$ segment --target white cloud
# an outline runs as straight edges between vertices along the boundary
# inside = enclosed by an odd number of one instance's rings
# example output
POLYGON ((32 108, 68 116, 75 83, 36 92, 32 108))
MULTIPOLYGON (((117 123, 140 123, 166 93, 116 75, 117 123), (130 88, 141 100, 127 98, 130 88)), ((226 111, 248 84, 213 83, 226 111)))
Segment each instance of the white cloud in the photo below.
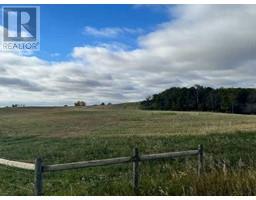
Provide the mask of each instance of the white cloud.
POLYGON ((16 103, 36 104, 49 104, 53 105, 70 103, 78 99, 83 99, 90 103, 132 101, 144 99, 148 95, 155 93, 172 86, 188 86, 199 84, 217 87, 221 86, 236 87, 255 87, 256 65, 256 6, 252 5, 212 5, 187 5, 178 7, 169 11, 176 19, 162 24, 154 31, 138 38, 139 48, 132 50, 128 50, 121 45, 101 44, 97 46, 87 46, 75 47, 72 52, 72 60, 63 62, 48 62, 32 56, 28 57, 9 53, 0 53, 0 104, 10 103, 10 99, 16 99, 16 103))
POLYGON ((60 53, 53 53, 49 55, 52 57, 59 57, 60 55, 60 53))
POLYGON ((123 27, 114 27, 98 28, 99 29, 90 26, 86 26, 84 29, 84 34, 89 35, 91 35, 97 37, 116 37, 123 34, 142 34, 143 32, 143 30, 139 28, 134 29, 123 27))

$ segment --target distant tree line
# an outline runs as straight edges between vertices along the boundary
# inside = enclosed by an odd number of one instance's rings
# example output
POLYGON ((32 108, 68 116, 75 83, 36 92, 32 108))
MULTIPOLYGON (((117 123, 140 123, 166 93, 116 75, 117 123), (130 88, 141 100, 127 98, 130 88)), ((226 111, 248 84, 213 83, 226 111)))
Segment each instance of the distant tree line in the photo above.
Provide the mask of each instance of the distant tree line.
POLYGON ((17 108, 26 107, 25 104, 12 104, 12 108, 17 108))
POLYGON ((87 104, 83 101, 78 101, 74 103, 74 106, 77 107, 85 107, 86 105, 87 104))
POLYGON ((173 87, 151 97, 149 97, 144 101, 140 102, 143 109, 156 110, 164 110, 187 111, 205 111, 224 112, 229 113, 252 114, 256 114, 256 89, 248 88, 222 88, 214 89, 210 87, 205 87, 198 85, 188 88, 183 87, 181 88, 177 87, 173 87))

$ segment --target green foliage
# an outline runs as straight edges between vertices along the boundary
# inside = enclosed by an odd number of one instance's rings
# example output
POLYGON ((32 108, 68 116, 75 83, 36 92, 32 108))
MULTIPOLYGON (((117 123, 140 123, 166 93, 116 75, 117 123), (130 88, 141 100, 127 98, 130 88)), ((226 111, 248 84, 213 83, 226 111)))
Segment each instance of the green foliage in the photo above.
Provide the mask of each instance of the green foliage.
POLYGON ((223 112, 230 113, 251 114, 256 114, 256 89, 246 88, 223 88, 215 89, 208 87, 203 87, 198 85, 190 88, 180 88, 174 87, 167 90, 159 94, 156 94, 142 102, 141 103, 143 109, 156 110, 165 110, 188 111, 206 111, 223 112))
MULTIPOLYGON (((193 158, 150 162, 144 162, 140 164, 140 195, 252 195, 256 195, 256 153, 256 116, 237 115, 214 113, 147 111, 112 108, 103 108, 50 108, 40 109, 36 108, 0 109, 0 157, 20 161, 33 162, 36 157, 41 156, 45 164, 53 164, 133 155, 132 150, 136 145, 143 154, 194 149, 200 144, 204 144, 205 154, 205 175, 198 178, 196 174, 197 166, 197 158, 193 158)), ((132 164, 123 164, 114 166, 98 167, 50 173, 45 173, 43 178, 45 195, 134 195, 132 188, 132 164)), ((0 195, 33 195, 33 173, 23 170, 18 170, 0 166, 0 195)))

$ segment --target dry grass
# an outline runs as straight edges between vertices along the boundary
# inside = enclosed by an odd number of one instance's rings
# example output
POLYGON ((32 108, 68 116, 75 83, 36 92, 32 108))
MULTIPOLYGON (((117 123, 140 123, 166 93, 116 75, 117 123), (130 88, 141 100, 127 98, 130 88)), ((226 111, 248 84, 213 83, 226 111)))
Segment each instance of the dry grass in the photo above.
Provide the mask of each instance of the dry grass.
MULTIPOLYGON (((141 164, 141 171, 142 175, 140 185, 140 195, 256 195, 256 162, 256 116, 250 115, 238 115, 215 113, 182 112, 142 111, 126 105, 117 106, 110 106, 86 108, 42 108, 0 109, 0 157, 30 162, 36 157, 41 156, 45 163, 51 164, 131 155, 133 147, 138 146, 142 153, 150 153, 194 149, 199 144, 204 144, 206 155, 206 167, 205 175, 201 177, 196 176, 196 159, 156 162, 141 164), (222 169, 225 162, 225 170, 222 169)), ((50 195, 133 195, 131 184, 131 165, 121 165, 63 172, 46 174, 44 178, 45 194, 50 195)), ((33 191, 33 174, 0 167, 0 194, 11 195, 31 195, 33 191)))
POLYGON ((250 115, 238 115, 215 113, 183 112, 151 111, 113 109, 110 107, 106 106, 104 108, 100 107, 90 108, 59 108, 37 109, 4 109, 0 110, 0 134, 7 136, 29 136, 34 135, 42 137, 82 137, 88 135, 95 134, 103 136, 116 136, 120 135, 125 136, 133 135, 148 136, 163 135, 161 136, 176 135, 205 135, 213 133, 218 133, 222 134, 226 133, 242 131, 256 131, 256 116, 250 115))

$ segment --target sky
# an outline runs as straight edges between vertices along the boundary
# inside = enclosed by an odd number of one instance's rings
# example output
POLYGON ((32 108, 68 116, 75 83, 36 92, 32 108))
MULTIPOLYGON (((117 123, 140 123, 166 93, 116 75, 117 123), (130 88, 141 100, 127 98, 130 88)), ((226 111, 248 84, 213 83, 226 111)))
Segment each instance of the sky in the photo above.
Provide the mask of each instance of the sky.
MULTIPOLYGON (((189 87, 197 84, 214 87, 256 87, 255 77, 256 73, 256 5, 251 5, 40 5, 40 35, 41 47, 40 51, 31 53, 0 52, 0 106, 6 106, 14 103, 30 105, 49 105, 54 106, 67 104, 72 105, 74 101, 83 100, 89 104, 130 102, 142 100, 149 96, 174 86, 189 87)), ((0 21, 0 31, 2 32, 2 21, 0 21)), ((0 40, 4 36, 0 32, 0 40)))

